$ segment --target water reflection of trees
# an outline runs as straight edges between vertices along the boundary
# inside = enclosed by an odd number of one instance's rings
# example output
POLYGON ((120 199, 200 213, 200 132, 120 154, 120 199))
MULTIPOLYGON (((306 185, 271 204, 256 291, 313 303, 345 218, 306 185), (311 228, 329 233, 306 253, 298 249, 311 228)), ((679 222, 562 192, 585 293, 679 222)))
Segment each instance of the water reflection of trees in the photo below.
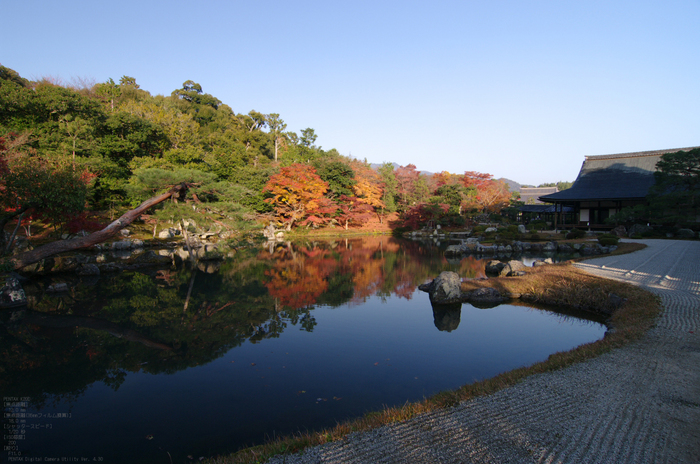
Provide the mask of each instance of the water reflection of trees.
POLYGON ((236 258, 223 262, 217 273, 210 274, 189 269, 162 269, 101 276, 97 282, 69 281, 69 294, 49 295, 44 290, 51 282, 38 281, 25 287, 31 302, 27 311, 6 311, 0 314, 0 392, 4 396, 31 396, 37 404, 78 396, 92 383, 100 381, 117 390, 129 372, 170 373, 209 362, 247 341, 254 343, 277 337, 291 325, 310 332, 317 325, 312 311, 315 305, 339 306, 345 304, 360 304, 371 296, 411 298, 417 286, 449 267, 467 277, 483 273, 483 264, 466 259, 456 268, 444 260, 439 249, 413 242, 404 242, 388 237, 370 237, 361 239, 278 244, 270 250, 239 250, 236 258))
POLYGON ((294 308, 310 307, 316 304, 335 306, 348 303, 361 303, 371 296, 387 297, 393 295, 408 299, 412 297, 417 286, 449 267, 466 277, 475 277, 483 275, 483 262, 470 256, 456 264, 450 264, 443 257, 440 249, 418 242, 404 241, 388 237, 368 237, 360 239, 346 239, 334 241, 309 241, 300 244, 280 243, 260 253, 259 259, 271 262, 271 269, 265 274, 269 279, 266 284, 270 294, 279 300, 282 305, 294 308))

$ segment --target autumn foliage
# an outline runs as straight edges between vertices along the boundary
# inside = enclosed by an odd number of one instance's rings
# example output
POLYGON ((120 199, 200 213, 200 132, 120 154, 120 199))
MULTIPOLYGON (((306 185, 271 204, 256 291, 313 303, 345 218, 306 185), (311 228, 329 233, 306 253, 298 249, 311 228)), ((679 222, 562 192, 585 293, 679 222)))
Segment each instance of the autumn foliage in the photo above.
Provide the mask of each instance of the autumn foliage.
POLYGON ((382 199, 384 194, 384 184, 378 172, 365 163, 354 161, 352 164, 352 168, 355 173, 356 181, 352 188, 355 195, 361 202, 379 210, 386 207, 382 199))
POLYGON ((416 257, 425 251, 420 244, 400 245, 395 239, 384 237, 366 237, 361 239, 332 243, 318 243, 306 245, 280 244, 271 252, 263 252, 257 257, 262 261, 270 261, 270 268, 265 271, 265 285, 270 295, 276 299, 282 309, 308 309, 318 304, 339 305, 348 301, 359 303, 374 295, 381 296, 395 295, 401 298, 411 299, 418 285, 436 271, 424 265, 423 260, 416 257))
POLYGON ((335 211, 334 206, 324 196, 328 189, 328 184, 317 175, 315 168, 309 165, 299 164, 294 164, 281 168, 280 173, 271 176, 263 190, 271 196, 265 200, 273 206, 279 223, 285 225, 287 230, 291 229, 296 222, 303 222, 317 224, 323 223, 326 218, 335 211))
POLYGON ((64 160, 54 160, 41 157, 26 147, 29 140, 29 133, 21 134, 10 133, 0 139, 0 212, 0 232, 10 219, 19 219, 39 218, 54 226, 58 230, 85 210, 90 185, 95 176, 84 169, 76 169, 71 163, 64 160))
POLYGON ((339 214, 337 215, 337 219, 344 227, 347 230, 350 225, 360 225, 368 221, 372 216, 374 209, 370 204, 365 203, 362 199, 355 197, 349 197, 344 195, 340 197, 339 208, 339 214))
POLYGON ((511 196, 509 188, 504 182, 493 179, 491 174, 480 173, 473 171, 466 171, 463 177, 464 186, 472 192, 469 199, 464 205, 466 208, 486 213, 498 213, 504 208, 509 205, 511 196))

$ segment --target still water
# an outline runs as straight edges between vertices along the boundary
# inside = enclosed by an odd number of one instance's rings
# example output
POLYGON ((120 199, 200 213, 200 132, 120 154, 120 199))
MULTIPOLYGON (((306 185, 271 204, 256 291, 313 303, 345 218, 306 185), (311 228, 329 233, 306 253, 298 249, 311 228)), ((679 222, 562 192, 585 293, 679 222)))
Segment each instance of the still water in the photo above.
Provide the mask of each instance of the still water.
POLYGON ((440 248, 383 237, 309 243, 239 251, 234 259, 192 270, 182 266, 112 274, 85 281, 66 276, 24 285, 31 302, 27 309, 0 312, 0 390, 6 407, 2 426, 16 439, 2 443, 22 458, 88 458, 90 462, 187 462, 257 444, 277 435, 328 427, 373 410, 412 401, 545 359, 549 354, 602 338, 606 328, 598 321, 543 309, 509 305, 481 309, 464 303, 459 309, 433 311, 427 296, 416 287, 445 270, 454 270, 467 279, 482 275, 484 263, 471 257, 447 263, 440 248), (42 290, 53 281, 68 282, 70 293, 50 296, 42 290))

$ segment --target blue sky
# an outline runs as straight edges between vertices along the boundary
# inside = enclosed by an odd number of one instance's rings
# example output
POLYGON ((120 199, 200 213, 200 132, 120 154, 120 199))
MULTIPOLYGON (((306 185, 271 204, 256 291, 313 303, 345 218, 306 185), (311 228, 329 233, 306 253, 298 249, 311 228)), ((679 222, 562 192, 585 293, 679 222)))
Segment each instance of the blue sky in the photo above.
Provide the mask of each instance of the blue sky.
POLYGON ((100 82, 128 75, 152 94, 169 94, 191 79, 237 112, 279 113, 292 131, 315 128, 318 146, 372 162, 413 163, 422 171, 462 173, 471 169, 529 184, 575 179, 585 156, 700 145, 700 1, 378 1, 188 1, 0 0, 3 22, 0 32, 0 63, 33 80, 49 75, 63 79, 84 78, 100 82))

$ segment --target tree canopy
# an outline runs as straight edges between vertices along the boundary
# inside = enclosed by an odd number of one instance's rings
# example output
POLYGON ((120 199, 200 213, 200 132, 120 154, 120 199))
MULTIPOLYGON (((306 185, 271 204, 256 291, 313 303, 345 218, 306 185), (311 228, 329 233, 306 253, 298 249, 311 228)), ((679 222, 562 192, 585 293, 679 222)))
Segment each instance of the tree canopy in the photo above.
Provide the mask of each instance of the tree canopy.
POLYGON ((700 215, 700 148, 692 149, 694 150, 663 154, 657 165, 657 170, 655 174, 655 184, 651 189, 648 197, 651 215, 661 222, 685 223, 695 221, 700 215))
POLYGON ((496 213, 505 205, 507 191, 487 174, 461 175, 444 172, 432 176, 418 171, 415 165, 396 166, 386 163, 375 170, 366 162, 344 156, 334 149, 325 150, 317 145, 318 135, 311 126, 291 132, 279 113, 263 113, 255 110, 239 113, 205 90, 202 84, 189 79, 167 96, 149 94, 130 75, 78 87, 62 86, 55 78, 29 81, 13 70, 0 65, 0 136, 4 139, 0 163, 4 216, 6 222, 24 207, 39 211, 59 228, 62 221, 86 208, 130 207, 182 178, 200 186, 189 191, 199 202, 214 202, 222 208, 260 215, 273 213, 276 220, 287 228, 336 224, 346 227, 360 226, 372 217, 383 218, 391 213, 412 214, 411 223, 421 227, 425 222, 415 222, 416 211, 428 210, 455 218, 485 211, 496 213), (12 145, 21 137, 23 142, 21 151, 12 145))

